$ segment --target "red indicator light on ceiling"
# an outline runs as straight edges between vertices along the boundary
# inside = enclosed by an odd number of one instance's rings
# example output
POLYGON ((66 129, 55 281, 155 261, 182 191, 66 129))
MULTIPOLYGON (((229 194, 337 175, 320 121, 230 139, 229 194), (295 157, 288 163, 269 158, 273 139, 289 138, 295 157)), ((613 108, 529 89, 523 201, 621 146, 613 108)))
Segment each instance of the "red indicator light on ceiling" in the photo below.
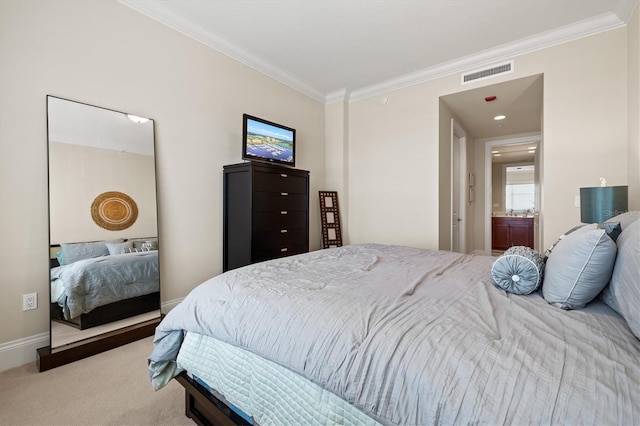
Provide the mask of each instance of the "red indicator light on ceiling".
POLYGON ((496 100, 498 98, 495 96, 489 96, 484 98, 485 102, 491 102, 496 100))

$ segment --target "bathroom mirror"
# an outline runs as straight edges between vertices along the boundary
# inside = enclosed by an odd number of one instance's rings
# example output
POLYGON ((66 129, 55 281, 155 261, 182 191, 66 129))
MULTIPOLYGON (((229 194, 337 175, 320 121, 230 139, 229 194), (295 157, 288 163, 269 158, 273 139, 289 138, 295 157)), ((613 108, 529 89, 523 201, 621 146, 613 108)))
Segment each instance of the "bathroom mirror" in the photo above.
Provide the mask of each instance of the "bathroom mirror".
POLYGON ((536 153, 539 143, 534 142, 498 145, 492 147, 491 165, 492 169, 491 175, 492 183, 492 216, 513 215, 532 215, 538 210, 536 188, 540 186, 538 181, 539 169, 537 164, 536 153))
MULTIPOLYGON (((49 185, 50 347, 39 353, 39 367, 42 372, 42 354, 72 361, 151 334, 160 317, 160 278, 157 216, 154 120, 47 95, 47 130, 49 185), (64 352, 71 355, 54 356, 64 352)), ((54 366, 66 361, 45 362, 54 366)))
POLYGON ((505 189, 505 210, 516 213, 533 213, 535 209, 535 164, 520 164, 516 165, 506 166, 505 171, 506 178, 505 189))

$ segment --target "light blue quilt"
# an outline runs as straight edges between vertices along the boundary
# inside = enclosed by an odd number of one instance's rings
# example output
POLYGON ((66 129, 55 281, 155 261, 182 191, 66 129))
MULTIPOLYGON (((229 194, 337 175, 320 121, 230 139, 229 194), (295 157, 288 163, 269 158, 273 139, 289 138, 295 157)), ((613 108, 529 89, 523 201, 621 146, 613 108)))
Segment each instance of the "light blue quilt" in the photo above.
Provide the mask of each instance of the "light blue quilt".
POLYGON ((63 308, 63 312, 66 319, 70 319, 89 312, 97 307, 122 300, 159 291, 159 277, 158 254, 157 250, 147 252, 131 253, 112 255, 81 260, 70 264, 57 267, 51 269, 51 276, 52 288, 58 288, 60 294, 57 301, 63 308))

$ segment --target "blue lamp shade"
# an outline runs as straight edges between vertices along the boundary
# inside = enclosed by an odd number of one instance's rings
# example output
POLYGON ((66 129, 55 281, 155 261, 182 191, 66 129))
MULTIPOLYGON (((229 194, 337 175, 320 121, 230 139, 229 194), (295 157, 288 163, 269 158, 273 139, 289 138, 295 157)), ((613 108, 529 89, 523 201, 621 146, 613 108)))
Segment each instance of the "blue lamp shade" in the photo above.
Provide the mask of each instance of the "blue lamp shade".
POLYGON ((581 223, 601 223, 611 218, 628 210, 628 186, 610 186, 608 187, 598 187, 580 188, 581 223))

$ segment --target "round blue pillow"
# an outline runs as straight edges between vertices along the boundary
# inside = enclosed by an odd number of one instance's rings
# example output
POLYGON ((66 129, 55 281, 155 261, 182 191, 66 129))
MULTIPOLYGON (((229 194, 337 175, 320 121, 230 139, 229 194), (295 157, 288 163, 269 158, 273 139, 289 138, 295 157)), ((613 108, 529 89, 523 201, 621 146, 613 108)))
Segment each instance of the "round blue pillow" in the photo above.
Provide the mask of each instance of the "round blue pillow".
POLYGON ((495 285, 508 292, 521 295, 526 295, 532 293, 541 285, 544 268, 544 258, 534 250, 525 246, 515 246, 508 249, 493 263, 492 270, 492 275, 495 285))

